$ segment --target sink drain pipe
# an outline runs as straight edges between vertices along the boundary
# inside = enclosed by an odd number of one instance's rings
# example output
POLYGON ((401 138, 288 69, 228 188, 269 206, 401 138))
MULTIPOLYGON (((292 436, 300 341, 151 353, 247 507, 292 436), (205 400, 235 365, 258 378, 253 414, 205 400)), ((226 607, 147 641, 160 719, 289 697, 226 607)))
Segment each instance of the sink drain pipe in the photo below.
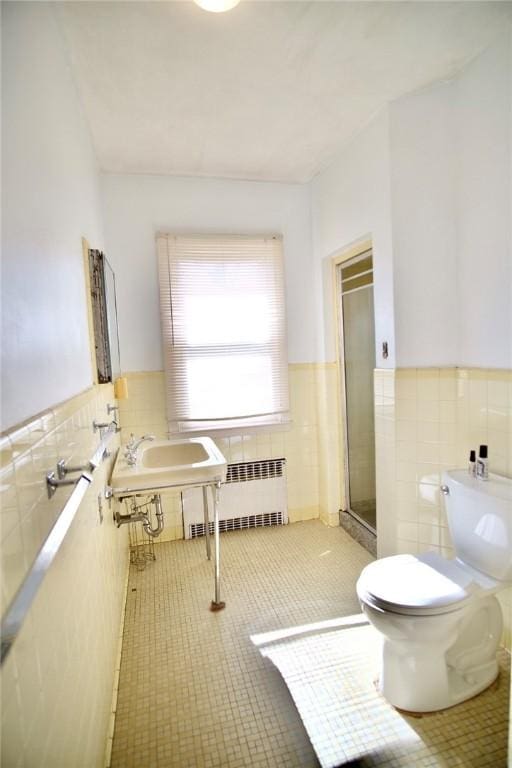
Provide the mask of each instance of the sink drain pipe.
POLYGON ((164 526, 164 521, 160 494, 156 494, 151 500, 155 507, 155 511, 157 522, 156 528, 152 528, 148 514, 144 515, 143 527, 145 532, 150 536, 155 538, 158 537, 163 530, 164 526))
POLYGON ((126 524, 141 522, 144 530, 148 535, 154 538, 158 537, 164 529, 164 519, 160 494, 155 494, 151 499, 149 503, 154 504, 157 521, 156 527, 152 527, 148 512, 144 509, 149 505, 147 503, 139 506, 133 506, 130 514, 123 515, 118 510, 115 515, 115 520, 117 527, 126 524))

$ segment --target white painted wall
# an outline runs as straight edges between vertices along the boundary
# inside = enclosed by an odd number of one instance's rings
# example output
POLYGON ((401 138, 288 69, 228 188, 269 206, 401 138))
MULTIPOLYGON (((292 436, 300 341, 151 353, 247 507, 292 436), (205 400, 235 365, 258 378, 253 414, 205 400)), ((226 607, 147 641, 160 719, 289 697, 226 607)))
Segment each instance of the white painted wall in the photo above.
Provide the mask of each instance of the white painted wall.
POLYGON ((441 83, 396 101, 355 138, 332 165, 312 181, 312 225, 315 263, 319 264, 316 300, 323 309, 323 321, 319 319, 318 354, 330 360, 334 355, 331 279, 328 266, 332 254, 370 233, 374 241, 377 366, 386 367, 468 366, 510 368, 512 364, 511 148, 512 144, 511 104, 512 59, 509 31, 451 82, 441 83), (391 342, 391 354, 386 364, 380 357, 380 344, 385 339, 391 342))
POLYGON ((396 366, 454 366, 457 360, 457 295, 453 125, 454 115, 454 83, 443 83, 397 101, 390 106, 390 136, 395 315, 397 355, 396 366))
MULTIPOLYGON (((207 179, 106 175, 103 179, 103 202, 106 218, 107 250, 117 272, 122 361, 125 370, 149 370, 162 368, 154 234, 158 229, 223 232, 283 232, 285 244, 290 362, 334 360, 335 353, 330 256, 369 234, 373 239, 375 264, 376 364, 380 366, 472 365, 510 367, 512 351, 510 295, 511 42, 507 33, 454 80, 400 100, 376 117, 340 154, 334 163, 307 186, 207 179), (379 351, 384 340, 390 343, 390 358, 384 362, 379 351)), ((2 429, 82 390, 91 382, 80 241, 83 234, 95 247, 103 244, 96 160, 50 5, 11 3, 3 6, 3 53, 9 65, 3 68, 3 252, 2 429)))
POLYGON ((332 256, 354 243, 371 236, 373 243, 375 285, 374 289, 376 330, 376 364, 380 367, 393 367, 395 359, 395 347, 393 309, 393 260, 392 255, 389 162, 389 136, 388 113, 386 109, 370 123, 339 155, 335 162, 312 180, 312 223, 316 286, 316 300, 318 313, 317 359, 331 361, 336 358, 336 347, 331 266, 332 256), (381 357, 382 341, 388 341, 390 355, 386 361, 381 357))
POLYGON ((158 176, 104 174, 103 179, 106 249, 116 274, 122 370, 126 371, 159 370, 163 368, 161 339, 155 234, 160 231, 227 233, 282 233, 284 238, 289 358, 290 362, 313 361, 316 317, 313 308, 309 190, 307 186, 286 184, 158 176))
POLYGON ((99 186, 95 157, 51 7, 44 3, 4 3, 2 9, 2 158, 3 280, 2 326, 2 430, 44 409, 70 397, 91 384, 91 373, 82 260, 81 237, 85 235, 94 246, 102 246, 99 186))
POLYGON ((510 160, 512 141, 511 105, 512 63, 510 36, 507 32, 453 80, 396 101, 390 108, 392 216, 397 346, 397 366, 412 367, 451 365, 506 368, 512 366, 512 333, 510 307, 512 300, 512 271, 510 202, 511 196, 510 160))
POLYGON ((505 33, 464 71, 456 83, 456 118, 455 127, 457 215, 457 264, 459 313, 458 320, 459 348, 458 363, 465 366, 512 368, 512 67, 512 35, 505 33))

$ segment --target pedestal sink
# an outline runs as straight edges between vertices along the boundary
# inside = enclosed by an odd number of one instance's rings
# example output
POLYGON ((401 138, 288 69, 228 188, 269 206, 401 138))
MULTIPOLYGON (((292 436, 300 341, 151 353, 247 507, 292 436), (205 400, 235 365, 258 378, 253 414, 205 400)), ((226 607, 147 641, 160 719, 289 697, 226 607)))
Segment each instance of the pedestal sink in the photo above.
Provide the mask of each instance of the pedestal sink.
POLYGON ((225 481, 227 469, 226 460, 213 441, 207 437, 195 437, 172 440, 160 440, 144 443, 139 447, 135 466, 130 465, 125 457, 123 448, 120 449, 112 474, 111 483, 113 495, 117 497, 124 497, 145 492, 149 493, 167 488, 193 485, 198 486, 207 485, 225 481))
MULTIPOLYGON (((202 486, 204 507, 207 555, 210 560, 210 542, 207 488, 211 486, 214 506, 215 568, 215 597, 211 604, 212 611, 222 609, 225 605, 220 599, 220 546, 218 504, 221 483, 226 480, 227 462, 213 441, 207 437, 194 437, 171 440, 161 440, 142 443, 137 450, 135 464, 129 464, 123 446, 119 451, 113 470, 111 481, 112 495, 120 499, 132 496, 156 493, 160 504, 159 492, 172 488, 202 486)), ((123 517, 123 522, 129 521, 123 517)))

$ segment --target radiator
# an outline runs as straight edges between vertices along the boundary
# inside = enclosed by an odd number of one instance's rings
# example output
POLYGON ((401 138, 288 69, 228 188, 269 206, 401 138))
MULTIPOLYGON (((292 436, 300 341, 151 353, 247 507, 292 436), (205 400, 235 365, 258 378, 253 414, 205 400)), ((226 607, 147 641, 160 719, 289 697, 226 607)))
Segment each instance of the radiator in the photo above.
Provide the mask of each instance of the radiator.
MULTIPOLYGON (((286 473, 286 460, 281 458, 231 464, 228 465, 226 482, 222 486, 220 495, 219 516, 220 531, 237 530, 265 526, 288 524, 286 473)), ((185 539, 189 539, 204 535, 203 497, 201 488, 194 488, 181 492, 185 539)), ((213 532, 213 503, 210 490, 208 492, 210 523, 210 531, 213 532)))

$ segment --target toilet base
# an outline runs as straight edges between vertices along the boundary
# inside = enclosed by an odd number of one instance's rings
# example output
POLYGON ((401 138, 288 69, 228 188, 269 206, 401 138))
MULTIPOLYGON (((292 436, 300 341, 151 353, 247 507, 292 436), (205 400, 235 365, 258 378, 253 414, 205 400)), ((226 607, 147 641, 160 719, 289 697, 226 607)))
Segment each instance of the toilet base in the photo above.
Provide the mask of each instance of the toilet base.
POLYGON ((385 699, 396 708, 407 712, 426 713, 447 709, 475 696, 490 686, 496 679, 499 671, 496 656, 502 629, 501 607, 494 596, 487 596, 473 602, 462 609, 449 614, 428 616, 410 616, 385 613, 363 602, 363 609, 368 618, 381 635, 382 643, 381 669, 378 688, 385 699))
MULTIPOLYGON (((401 714, 411 717, 420 718, 424 716, 433 715, 443 711, 449 710, 465 701, 469 701, 476 698, 490 688, 496 687, 495 685, 500 676, 498 669, 498 673, 494 680, 481 690, 476 693, 472 696, 457 702, 441 710, 431 710, 422 712, 416 711, 408 710, 392 705, 395 710, 401 714)), ((380 692, 380 682, 378 678, 374 682, 376 690, 380 692)))
POLYGON ((496 661, 474 684, 460 684, 464 681, 460 677, 456 680, 452 681, 449 690, 445 692, 445 697, 437 696, 435 705, 431 706, 427 704, 420 705, 414 696, 408 706, 404 706, 407 700, 402 694, 398 697, 401 704, 396 703, 391 698, 395 694, 383 689, 380 678, 375 681, 377 689, 390 704, 401 713, 412 716, 421 716, 435 713, 449 709, 477 696, 493 685, 499 676, 499 668, 496 661))

